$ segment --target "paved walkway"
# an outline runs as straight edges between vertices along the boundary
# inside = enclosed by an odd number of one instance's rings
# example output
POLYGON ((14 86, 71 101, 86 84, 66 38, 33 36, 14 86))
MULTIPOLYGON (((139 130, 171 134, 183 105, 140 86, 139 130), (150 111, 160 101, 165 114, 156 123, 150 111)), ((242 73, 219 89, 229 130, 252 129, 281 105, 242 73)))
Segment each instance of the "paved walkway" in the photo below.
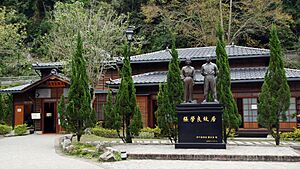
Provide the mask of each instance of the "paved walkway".
MULTIPOLYGON (((228 140, 228 141, 227 145, 246 146, 275 146, 275 141, 271 139, 255 138, 236 138, 232 140, 228 140)), ((149 144, 154 145, 159 144, 168 145, 172 145, 172 143, 168 140, 140 140, 138 141, 134 140, 133 143, 136 144, 149 144)), ((300 142, 288 141, 281 141, 280 144, 280 146, 288 146, 286 147, 293 146, 300 146, 300 142)), ((103 141, 107 143, 118 144, 123 144, 123 142, 119 140, 117 141, 103 141)))
MULTIPOLYGON (((62 156, 56 153, 54 147, 54 140, 62 135, 29 135, 20 137, 0 138, 0 169, 142 169, 140 168, 147 169, 196 169, 200 168, 207 169, 211 169, 215 168, 220 169, 241 169, 239 168, 248 169, 258 169, 262 168, 283 169, 283 168, 296 169, 300 169, 300 163, 292 162, 288 163, 284 162, 242 162, 220 161, 178 161, 145 160, 129 160, 111 163, 99 163, 99 164, 76 158, 62 156)), ((287 150, 288 147, 282 147, 281 149, 277 149, 277 153, 290 154, 290 149, 287 150)), ((248 153, 256 151, 255 146, 251 147, 241 146, 233 146, 236 147, 244 147, 248 153)), ((172 146, 170 145, 160 145, 163 146, 172 146)), ((128 148, 132 148, 131 146, 127 146, 128 148)), ((124 146, 123 144, 118 146, 124 146)), ((267 151, 265 153, 271 153, 267 151)), ((159 151, 164 151, 163 149, 159 151)), ((152 145, 152 149, 154 150, 152 145)))
POLYGON ((95 164, 91 163, 78 159, 71 158, 59 155, 55 152, 54 145, 54 140, 61 135, 30 135, 26 136, 12 137, 0 139, 0 169, 99 169, 103 168, 95 164))
POLYGON ((300 156, 299 152, 289 147, 272 147, 268 146, 264 147, 260 146, 230 146, 230 145, 225 149, 176 149, 175 150, 174 145, 154 145, 156 146, 150 145, 119 145, 113 147, 121 151, 125 151, 129 154, 191 154, 198 155, 196 154, 207 155, 271 155, 292 156, 300 156))
POLYGON ((104 163, 103 166, 108 169, 299 169, 300 167, 300 163, 290 162, 291 163, 283 162, 250 162, 222 161, 186 161, 172 160, 174 161, 167 160, 161 161, 163 160, 128 160, 124 161, 111 163, 104 163))

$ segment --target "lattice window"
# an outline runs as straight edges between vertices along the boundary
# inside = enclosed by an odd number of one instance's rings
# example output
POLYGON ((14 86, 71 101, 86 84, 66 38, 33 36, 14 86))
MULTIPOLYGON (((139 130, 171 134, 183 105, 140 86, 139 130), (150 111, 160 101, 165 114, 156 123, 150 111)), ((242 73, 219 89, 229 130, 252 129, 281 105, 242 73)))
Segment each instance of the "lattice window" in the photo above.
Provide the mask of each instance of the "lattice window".
POLYGON ((296 116, 295 118, 296 108, 296 98, 292 97, 291 99, 290 97, 290 104, 289 109, 285 112, 287 119, 287 120, 283 122, 296 122, 296 116))
POLYGON ((243 98, 243 106, 244 122, 257 122, 257 98, 243 98))

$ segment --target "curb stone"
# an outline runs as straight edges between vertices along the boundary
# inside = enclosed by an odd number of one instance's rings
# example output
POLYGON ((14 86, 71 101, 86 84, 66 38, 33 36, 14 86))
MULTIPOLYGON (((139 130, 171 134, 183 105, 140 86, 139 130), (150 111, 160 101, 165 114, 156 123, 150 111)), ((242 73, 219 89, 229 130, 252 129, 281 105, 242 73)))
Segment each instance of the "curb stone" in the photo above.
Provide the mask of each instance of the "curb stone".
POLYGON ((129 159, 142 160, 146 159, 159 160, 191 160, 212 161, 263 161, 282 162, 300 162, 300 156, 283 156, 263 155, 209 155, 189 154, 127 154, 129 159))

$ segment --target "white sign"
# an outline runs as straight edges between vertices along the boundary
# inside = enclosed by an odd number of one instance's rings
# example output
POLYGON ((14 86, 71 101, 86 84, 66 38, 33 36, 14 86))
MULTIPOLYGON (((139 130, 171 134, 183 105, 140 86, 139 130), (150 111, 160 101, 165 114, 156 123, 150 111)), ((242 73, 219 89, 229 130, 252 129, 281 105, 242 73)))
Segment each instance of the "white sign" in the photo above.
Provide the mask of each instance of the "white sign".
POLYGON ((35 98, 51 98, 51 89, 36 89, 35 94, 35 98))
POLYGON ((251 105, 251 109, 252 109, 256 110, 257 109, 257 105, 251 105))
POLYGON ((35 120, 36 119, 41 119, 41 117, 40 113, 31 113, 31 119, 35 120))
POLYGON ((52 113, 46 113, 46 117, 51 117, 52 115, 52 113))
POLYGON ((17 112, 22 112, 22 110, 23 109, 19 108, 18 107, 17 112))

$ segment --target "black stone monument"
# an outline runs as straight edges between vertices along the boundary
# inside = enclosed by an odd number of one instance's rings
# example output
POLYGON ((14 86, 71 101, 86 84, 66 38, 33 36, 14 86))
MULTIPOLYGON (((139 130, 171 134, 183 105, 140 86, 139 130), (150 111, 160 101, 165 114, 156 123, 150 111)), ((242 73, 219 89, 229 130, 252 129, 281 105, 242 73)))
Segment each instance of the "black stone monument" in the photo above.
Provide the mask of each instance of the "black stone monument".
POLYGON ((180 104, 176 106, 176 110, 178 115, 178 143, 175 144, 175 148, 184 148, 189 149, 187 148, 208 149, 226 149, 226 145, 223 141, 222 134, 222 118, 223 108, 222 104, 211 102, 206 103, 198 104, 180 104))

